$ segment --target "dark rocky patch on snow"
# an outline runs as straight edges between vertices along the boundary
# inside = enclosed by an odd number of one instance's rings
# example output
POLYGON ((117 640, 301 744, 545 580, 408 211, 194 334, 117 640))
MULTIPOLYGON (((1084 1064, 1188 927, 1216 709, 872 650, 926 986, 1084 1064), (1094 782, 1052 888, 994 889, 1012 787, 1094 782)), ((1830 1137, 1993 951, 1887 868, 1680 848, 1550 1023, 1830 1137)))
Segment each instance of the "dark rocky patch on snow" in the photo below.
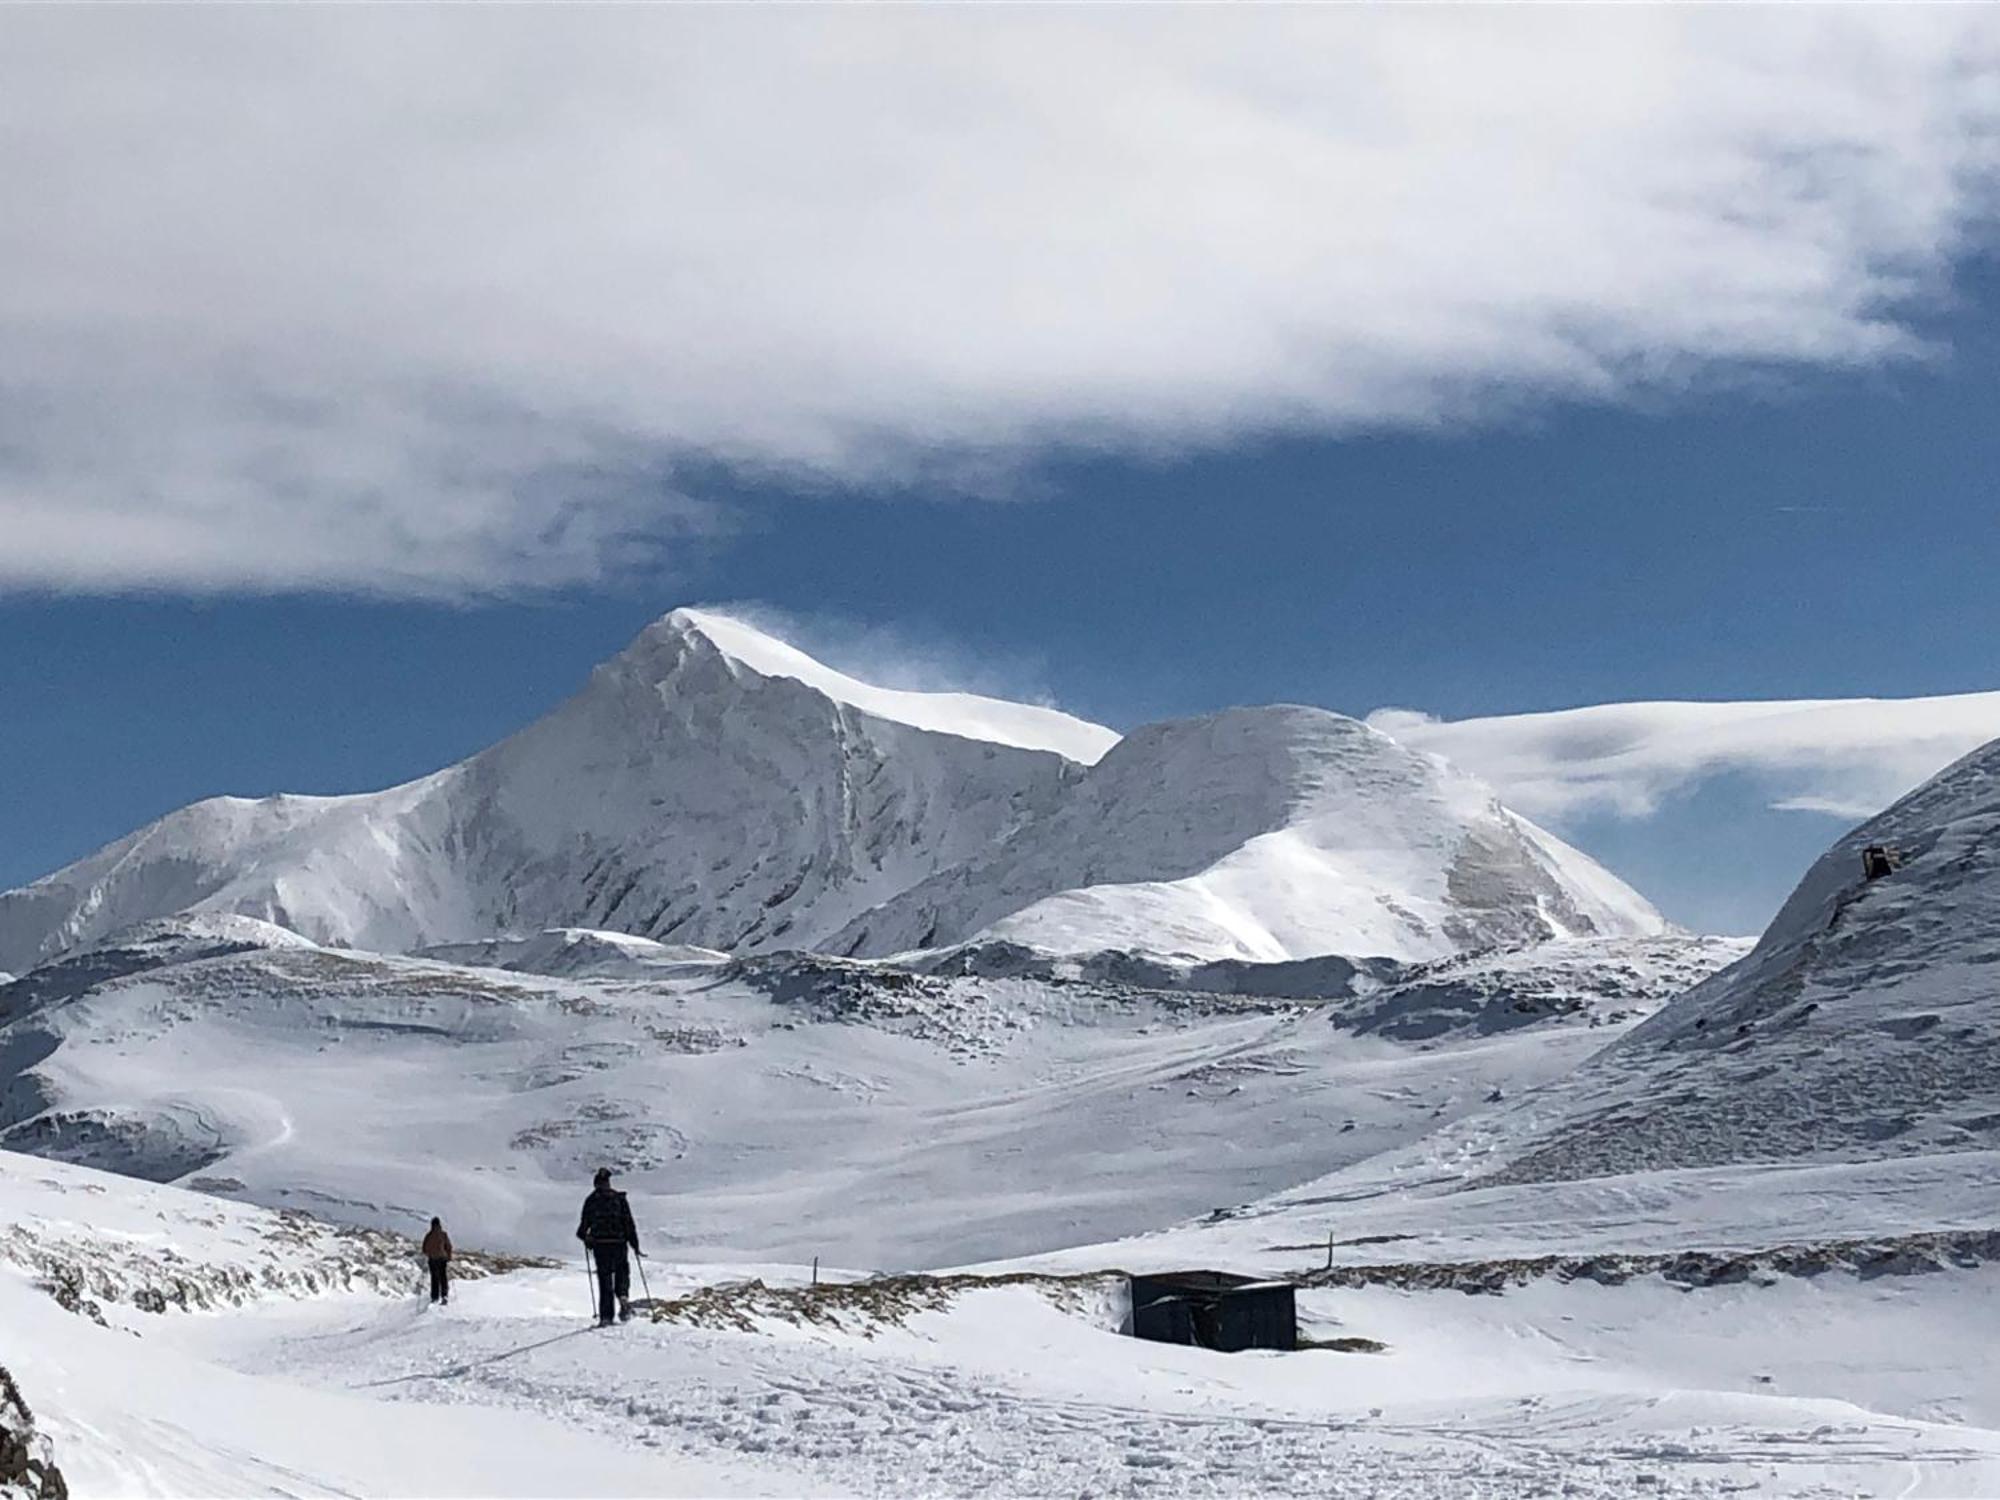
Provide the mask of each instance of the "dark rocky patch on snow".
POLYGON ((1541 1023, 1616 1024, 1647 1016, 1740 956, 1746 946, 1738 940, 1676 935, 1644 939, 1594 940, 1479 953, 1399 968, 1376 989, 1329 1010, 1329 1019, 1346 1030, 1401 1041, 1426 1041, 1448 1036, 1487 1036, 1541 1023))
POLYGON ((31 1411, 8 1370, 0 1366, 0 1500, 66 1500, 68 1489, 46 1436, 37 1430, 31 1411))
POLYGON ((170 966, 263 949, 310 948, 304 939, 272 924, 243 917, 208 915, 143 921, 0 985, 0 1025, 11 1024, 86 993, 108 982, 170 966))
POLYGON ((656 1300, 645 1309, 654 1321, 754 1333, 770 1323, 810 1326, 870 1337, 885 1327, 900 1327, 918 1313, 944 1310, 967 1293, 1017 1286, 1029 1287, 1066 1310, 1089 1316, 1108 1317, 1115 1328, 1127 1275, 1121 1270, 1073 1274, 1026 1272, 985 1274, 965 1273, 891 1275, 844 1282, 825 1281, 803 1286, 772 1287, 760 1279, 704 1286, 681 1297, 656 1300))
POLYGON ((114 1172, 152 1182, 169 1182, 201 1170, 221 1159, 228 1149, 219 1128, 191 1106, 147 1108, 47 1108, 0 1131, 0 1146, 57 1161, 114 1172))
MULTIPOLYGON (((1653 1253, 1611 1253, 1507 1258, 1466 1262, 1415 1262, 1324 1267, 1293 1277, 1297 1285, 1308 1288, 1387 1287, 1412 1291, 1451 1290, 1475 1294, 1493 1294, 1543 1278, 1564 1282, 1586 1280, 1610 1286, 1652 1275, 1687 1289, 1841 1272, 1865 1278, 1976 1269, 2000 1260, 2000 1229, 1974 1229, 1777 1246, 1747 1251, 1683 1250, 1653 1253)), ((1270 1246, 1271 1253, 1307 1252, 1320 1248, 1308 1245, 1270 1246)))

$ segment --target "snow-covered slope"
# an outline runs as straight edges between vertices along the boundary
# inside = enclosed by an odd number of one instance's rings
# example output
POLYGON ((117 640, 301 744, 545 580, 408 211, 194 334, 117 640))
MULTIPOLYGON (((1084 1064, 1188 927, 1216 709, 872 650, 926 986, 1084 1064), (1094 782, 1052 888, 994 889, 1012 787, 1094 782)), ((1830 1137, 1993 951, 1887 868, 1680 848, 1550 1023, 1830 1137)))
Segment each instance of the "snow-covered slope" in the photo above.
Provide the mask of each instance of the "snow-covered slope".
POLYGON ((426 1306, 412 1250, 166 1188, 0 1155, 0 1219, 27 1231, 0 1244, 0 1314, 10 1367, 75 1500, 101 1496, 1237 1495, 1296 1493, 1421 1500, 1560 1494, 1586 1500, 1739 1495, 1992 1494, 2000 1480, 2000 1387, 1989 1352, 2000 1283, 1989 1268, 1870 1278, 1849 1271, 1687 1288, 1658 1277, 1520 1288, 1498 1297, 1336 1283, 1297 1290, 1303 1349, 1238 1355, 1128 1339, 1121 1255, 1152 1266, 1170 1243, 1077 1249, 1072 1276, 1018 1270, 889 1279, 790 1265, 693 1266, 648 1257, 650 1292, 634 1322, 606 1333, 582 1327, 587 1288, 577 1266, 525 1267, 457 1283, 447 1306, 426 1306))
POLYGON ((2000 1148, 2000 740, 1967 756, 1833 845, 1813 866, 1751 954, 1684 994, 1572 1077, 1513 1105, 1468 1120, 1425 1147, 1431 1160, 1452 1159, 1486 1183, 1528 1183, 1748 1163, 1852 1161, 2000 1148), (1861 851, 1873 843, 1901 850, 1901 867, 1875 880, 1865 878, 1861 851))
POLYGON ((1847 1159, 2000 1146, 2000 740, 1970 754, 1833 845, 1808 873, 1751 955, 1678 1001, 1627 1040, 1609 1061, 1618 1073, 1652 1079, 1619 1113, 1620 1129, 1605 1132, 1582 1120, 1551 1137, 1513 1168, 1516 1175, 1605 1170, 1637 1162, 1674 1166, 1829 1156, 1847 1159), (1873 843, 1901 849, 1902 867, 1872 882, 1864 877, 1862 851, 1873 843))
POLYGON ((137 921, 190 910, 245 914, 289 926, 317 941, 393 951, 554 927, 606 928, 665 941, 737 950, 811 945, 875 903, 995 842, 1025 817, 1051 807, 1085 758, 1102 752, 1115 735, 1056 712, 956 694, 891 693, 854 682, 730 619, 681 610, 652 625, 569 702, 511 739, 437 775, 379 793, 340 797, 215 798, 180 811, 29 887, 0 895, 0 968, 21 971, 137 921))
POLYGON ((1421 959, 1472 949, 1587 935, 1632 936, 1661 932, 1665 923, 1643 898, 1577 851, 1503 808, 1486 785, 1344 716, 1313 708, 1276 705, 1152 725, 1127 735, 1052 808, 1026 821, 1010 838, 859 917, 830 943, 837 952, 883 954, 986 937, 1056 952, 1128 949, 1199 959, 1285 960, 1335 952, 1421 959))
POLYGON ((850 960, 792 954, 649 967, 641 980, 550 976, 316 947, 257 923, 201 917, 162 922, 49 965, 0 990, 0 1146, 413 1233, 436 1211, 487 1246, 564 1254, 578 1191, 599 1164, 622 1169, 646 1224, 684 1252, 822 1255, 849 1263, 947 1264, 1127 1233, 1289 1186, 1429 1132, 1487 1097, 1557 1076, 1721 957, 1696 938, 1551 946, 1356 996, 1346 965, 1314 996, 1297 966, 1265 976, 1239 965, 1226 976, 1235 994, 1140 987, 1121 977, 930 975, 850 960), (1145 1173, 1115 1151, 1074 1156, 1077 1141, 1145 1141, 1145 1173))

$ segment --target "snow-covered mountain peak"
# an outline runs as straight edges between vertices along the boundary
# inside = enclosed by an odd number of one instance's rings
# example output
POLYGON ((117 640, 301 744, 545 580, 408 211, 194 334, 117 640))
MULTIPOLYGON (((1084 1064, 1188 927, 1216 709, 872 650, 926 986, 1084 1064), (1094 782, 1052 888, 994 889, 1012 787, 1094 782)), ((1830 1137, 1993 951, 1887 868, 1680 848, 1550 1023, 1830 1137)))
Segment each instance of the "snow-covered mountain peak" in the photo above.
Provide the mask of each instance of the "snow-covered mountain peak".
POLYGON ((1048 709, 966 694, 893 691, 853 679, 727 613, 679 609, 652 624, 552 713, 469 760, 395 789, 355 796, 219 799, 187 808, 21 891, 0 893, 0 968, 23 972, 151 917, 216 912, 271 922, 314 941, 388 952, 523 939, 550 929, 580 929, 741 954, 790 948, 879 953, 991 935, 1057 953, 1126 949, 1177 957, 1269 961, 1337 953, 1423 960, 1487 946, 1586 936, 1642 936, 1662 930, 1659 915, 1614 877, 1502 807, 1486 785, 1347 716, 1294 704, 1240 709, 1147 726, 1126 737, 1048 709))
POLYGON ((23 972, 142 920, 188 912, 226 912, 275 923, 318 941, 395 952, 556 928, 588 928, 707 948, 811 947, 863 910, 1002 837, 1029 814, 1048 807, 1115 735, 1051 711, 970 697, 874 691, 724 616, 682 610, 655 623, 552 713, 471 759, 403 787, 352 796, 215 799, 182 810, 26 888, 0 894, 0 968, 23 972))
POLYGON ((958 869, 947 870, 860 918, 834 940, 834 947, 874 955, 986 936, 1060 954, 1125 948, 1179 959, 1272 962, 1336 953, 1425 960, 1477 948, 1566 937, 1651 935, 1666 926, 1648 903, 1586 857, 1503 808, 1486 785, 1351 718, 1317 708, 1283 705, 1237 709, 1134 729, 1056 807, 958 869))
POLYGON ((1023 749, 1048 750, 1082 764, 1094 764, 1119 739, 1115 731, 1050 708, 959 692, 924 692, 877 687, 824 664, 789 643, 737 617, 713 610, 678 608, 652 624, 623 652, 599 670, 599 676, 647 683, 661 690, 685 690, 691 679, 711 681, 718 668, 741 682, 743 676, 794 681, 837 703, 884 720, 934 732, 1023 749))

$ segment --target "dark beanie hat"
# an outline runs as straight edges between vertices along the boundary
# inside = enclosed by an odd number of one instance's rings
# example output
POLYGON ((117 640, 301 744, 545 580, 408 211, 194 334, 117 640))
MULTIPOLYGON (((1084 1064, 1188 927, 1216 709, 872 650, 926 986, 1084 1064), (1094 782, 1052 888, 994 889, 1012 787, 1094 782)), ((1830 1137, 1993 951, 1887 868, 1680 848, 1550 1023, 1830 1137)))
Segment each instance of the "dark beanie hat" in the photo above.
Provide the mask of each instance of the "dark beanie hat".
POLYGON ((594 1175, 594 1183, 598 1185, 605 1185, 610 1182, 612 1174, 609 1168, 600 1167, 594 1175))

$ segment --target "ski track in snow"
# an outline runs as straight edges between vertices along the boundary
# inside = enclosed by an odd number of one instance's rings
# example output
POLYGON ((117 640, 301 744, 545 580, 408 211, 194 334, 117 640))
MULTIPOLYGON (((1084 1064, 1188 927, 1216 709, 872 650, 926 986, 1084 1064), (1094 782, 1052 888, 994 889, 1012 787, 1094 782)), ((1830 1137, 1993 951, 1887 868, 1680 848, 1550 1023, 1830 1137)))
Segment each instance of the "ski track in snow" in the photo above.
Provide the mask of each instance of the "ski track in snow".
MULTIPOLYGON (((1451 1495, 1983 1494, 2000 1483, 2000 1374, 1988 1356, 2000 1298, 2000 1267, 1872 1280, 1846 1273, 1686 1291, 1649 1276, 1619 1287, 1538 1283, 1498 1297, 1363 1287, 1300 1293, 1306 1332, 1377 1337, 1386 1352, 1221 1355, 1122 1337, 1116 1296, 1043 1294, 1031 1284, 962 1290, 927 1309, 819 1324, 778 1316, 779 1298, 716 1294, 751 1316, 750 1330, 647 1319, 603 1332, 584 1325, 590 1290, 581 1264, 459 1281, 447 1308, 395 1293, 395 1248, 298 1226, 326 1269, 312 1292, 283 1280, 302 1253, 263 1210, 0 1153, 0 1211, 33 1237, 128 1271, 99 1290, 106 1328, 64 1311, 19 1273, 0 1268, 0 1320, 27 1338, 9 1352, 78 1494, 1244 1494, 1451 1495), (139 1311, 140 1292, 171 1251, 177 1276, 228 1292, 214 1311, 139 1311), (339 1290, 343 1256, 374 1290, 339 1290)), ((663 1300, 754 1276, 777 1288, 806 1280, 802 1267, 653 1264, 643 1278, 663 1300)), ((1142 1242, 1066 1254, 1080 1267, 1132 1264, 1142 1242)), ((1186 1239, 1243 1230, 1233 1221, 1175 1232, 1186 1239)), ((404 1244, 402 1284, 415 1288, 421 1269, 404 1244)), ((1629 1223, 1645 1224, 1647 1204, 1628 1201, 1629 1223)))
POLYGON ((1619 1388, 1625 1373, 1594 1374, 1599 1357, 1539 1337, 1514 1392, 1448 1396, 1453 1299, 1435 1298, 1415 1316, 1436 1323, 1438 1349, 1413 1349, 1417 1370, 1388 1374, 1379 1355, 1222 1356, 1134 1343, 1018 1289, 980 1293, 867 1339, 776 1328, 751 1334, 639 1322, 606 1332, 576 1326, 582 1279, 534 1272, 523 1285, 472 1284, 450 1308, 287 1309, 269 1326, 212 1330, 207 1341, 241 1372, 417 1405, 500 1406, 661 1458, 665 1470, 741 1465, 741 1478, 806 1494, 1249 1494, 1299 1491, 1348 1495, 1719 1495, 1751 1489, 1798 1494, 1898 1493, 1930 1476, 1949 1494, 2000 1481, 2000 1438, 1821 1399, 1619 1388), (1586 1372, 1569 1387, 1542 1383, 1565 1364, 1586 1372))

